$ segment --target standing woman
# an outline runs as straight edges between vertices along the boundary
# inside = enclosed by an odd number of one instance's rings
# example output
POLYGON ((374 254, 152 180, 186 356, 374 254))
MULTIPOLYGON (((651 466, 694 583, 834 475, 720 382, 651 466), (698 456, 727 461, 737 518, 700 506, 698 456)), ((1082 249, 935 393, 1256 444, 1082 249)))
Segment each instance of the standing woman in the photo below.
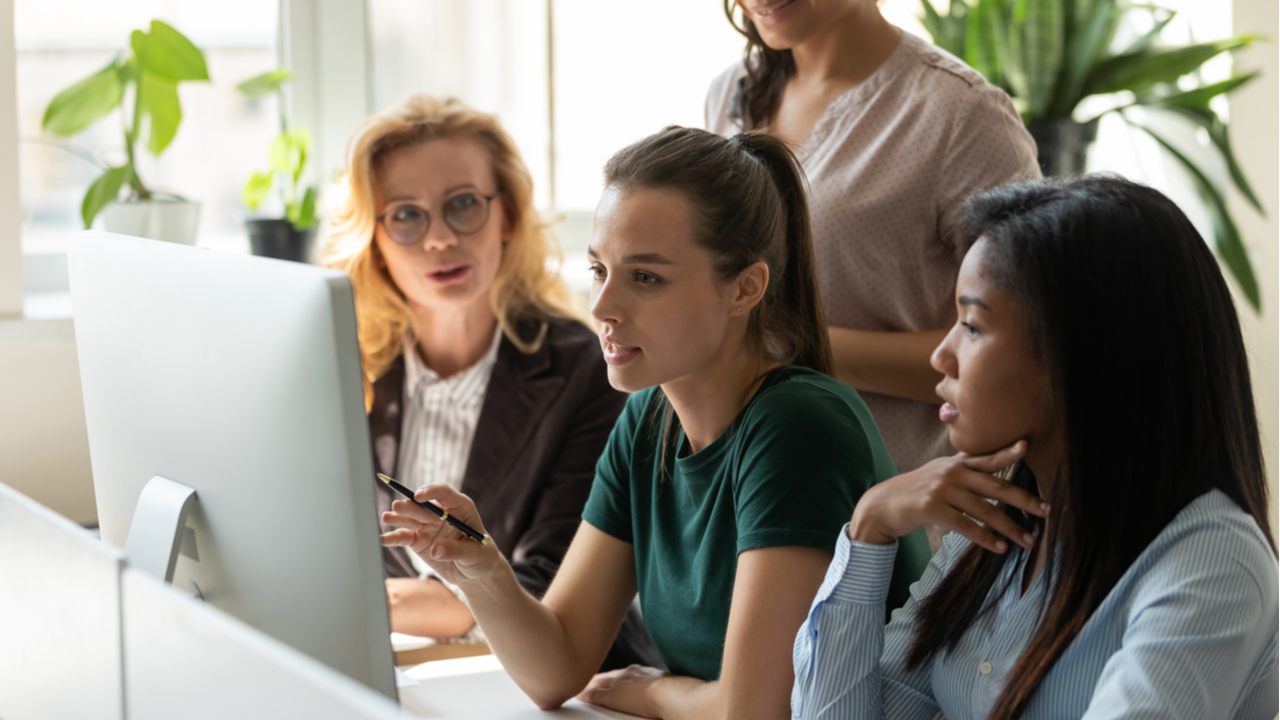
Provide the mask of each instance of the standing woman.
MULTIPOLYGON (((577 534, 556 579, 541 602, 520 588, 500 553, 466 539, 414 503, 397 501, 385 519, 402 529, 383 536, 384 544, 408 546, 463 590, 491 646, 512 678, 540 707, 555 707, 572 696, 630 713, 654 718, 785 718, 793 676, 788 651, 829 561, 838 529, 862 492, 895 471, 870 415, 854 389, 829 377, 830 355, 816 291, 802 181, 790 153, 779 140, 763 134, 725 139, 704 131, 672 127, 622 150, 608 162, 589 253, 595 278, 592 307, 613 386, 633 393, 608 442, 577 534), (601 658, 637 589, 648 628, 671 673, 639 667, 593 677, 601 658)), ((919 533, 905 539, 893 575, 891 596, 902 600, 928 559, 928 540, 919 533)), ((432 485, 416 493, 479 530, 488 525, 483 508, 448 486, 432 485)))
MULTIPOLYGON (((818 283, 828 325, 837 378, 856 386, 868 404, 899 470, 907 471, 950 451, 944 426, 938 421, 934 387, 940 376, 929 366, 929 355, 954 319, 950 297, 959 265, 960 205, 968 195, 1017 179, 1039 177, 1035 144, 1023 126, 1008 96, 954 57, 885 21, 875 0, 737 0, 748 42, 746 57, 714 81, 706 99, 707 128, 724 136, 750 129, 766 130, 792 146, 809 182, 811 219, 818 283)), ((725 0, 725 13, 733 23, 735 0, 725 0)))
POLYGON ((1277 715, 1278 576, 1262 454, 1245 349, 1232 300, 1215 258, 1186 217, 1161 193, 1120 179, 1093 177, 1063 184, 1035 183, 988 192, 970 202, 969 236, 977 240, 963 261, 956 288, 958 322, 934 353, 944 420, 960 453, 878 485, 865 494, 839 540, 835 560, 795 644, 796 681, 792 710, 797 718, 996 718, 1229 718, 1267 720, 1277 715), (898 537, 928 522, 953 528, 903 608, 884 625, 884 599, 898 537), (1009 481, 990 474, 1015 462, 1009 481))
MULTIPOLYGON (((559 248, 533 206, 532 179, 515 146, 495 118, 451 99, 444 101, 415 95, 362 123, 349 144, 345 197, 336 214, 324 261, 349 273, 355 290, 359 337, 377 469, 414 489, 437 482, 468 493, 489 518, 493 543, 511 562, 519 582, 537 597, 545 592, 573 536, 591 486, 594 467, 626 398, 611 388, 593 332, 577 319, 567 288, 546 262, 559 248)), ((469 632, 475 621, 460 595, 403 548, 387 548, 385 555, 392 630, 423 636, 451 639, 469 632)), ((632 615, 605 666, 655 661, 656 656, 637 616, 632 615)), ((390 509, 393 496, 384 483, 376 482, 380 512, 390 509)))

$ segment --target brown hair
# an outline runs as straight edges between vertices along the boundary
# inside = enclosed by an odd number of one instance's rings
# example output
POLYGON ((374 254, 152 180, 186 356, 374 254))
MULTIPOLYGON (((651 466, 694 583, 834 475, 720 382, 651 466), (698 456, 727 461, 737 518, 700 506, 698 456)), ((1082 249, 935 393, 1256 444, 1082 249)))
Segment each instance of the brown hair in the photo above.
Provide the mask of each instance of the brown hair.
POLYGON ((767 126, 779 106, 786 83, 796 70, 794 59, 791 50, 774 50, 764 43, 751 19, 744 12, 741 26, 734 19, 735 0, 723 0, 724 12, 732 26, 747 39, 743 62, 747 75, 740 79, 734 94, 729 114, 731 120, 739 121, 744 128, 755 130, 767 126))
MULTIPOLYGON (((641 188, 671 192, 682 198, 690 211, 696 243, 708 252, 718 282, 730 282, 752 263, 763 261, 771 273, 764 297, 749 313, 746 342, 768 359, 779 363, 803 366, 831 375, 834 366, 817 287, 808 212, 801 167, 783 141, 759 131, 726 138, 698 129, 671 126, 616 153, 604 167, 605 185, 623 192, 641 188)), ((677 426, 667 402, 663 453, 677 426)))
POLYGON ((405 334, 416 332, 414 317, 385 267, 380 268, 374 238, 376 218, 374 187, 379 160, 397 149, 443 138, 464 137, 478 141, 489 154, 511 237, 504 245, 502 261, 490 293, 490 305, 506 337, 525 354, 538 350, 546 331, 546 323, 532 339, 521 338, 514 326, 519 318, 543 314, 578 317, 570 292, 558 274, 547 266, 548 257, 561 258, 560 247, 533 205, 533 180, 514 143, 494 116, 472 109, 456 99, 439 100, 425 95, 414 95, 365 120, 354 133, 347 150, 346 171, 335 190, 339 193, 322 259, 324 265, 344 270, 351 277, 354 289, 367 407, 372 407, 372 384, 401 353, 405 334))

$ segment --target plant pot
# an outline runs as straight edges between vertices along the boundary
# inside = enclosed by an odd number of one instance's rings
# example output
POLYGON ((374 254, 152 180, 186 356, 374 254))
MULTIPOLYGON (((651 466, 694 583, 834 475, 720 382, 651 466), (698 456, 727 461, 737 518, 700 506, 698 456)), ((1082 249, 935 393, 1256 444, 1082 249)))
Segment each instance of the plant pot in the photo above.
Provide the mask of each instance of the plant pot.
POLYGON ((1027 128, 1037 144, 1038 160, 1042 173, 1046 177, 1078 174, 1084 171, 1088 147, 1097 137, 1098 119, 1083 124, 1077 123, 1069 119, 1052 121, 1039 121, 1028 123, 1027 128))
POLYGON ((199 215, 201 204, 197 202, 178 200, 162 200, 153 199, 127 202, 111 202, 104 207, 100 214, 105 231, 129 236, 153 239, 188 245, 196 245, 199 215))
POLYGON ((297 231, 290 221, 282 219, 262 219, 245 221, 249 232, 251 249, 254 255, 305 263, 309 261, 311 247, 314 236, 314 230, 297 231))

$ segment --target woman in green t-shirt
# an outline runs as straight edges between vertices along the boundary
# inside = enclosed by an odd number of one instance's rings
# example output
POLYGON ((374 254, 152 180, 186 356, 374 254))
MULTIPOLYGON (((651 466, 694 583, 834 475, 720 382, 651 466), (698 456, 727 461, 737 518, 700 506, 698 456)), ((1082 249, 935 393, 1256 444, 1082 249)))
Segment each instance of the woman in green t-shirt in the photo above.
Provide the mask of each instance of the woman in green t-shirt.
MULTIPOLYGON (((400 500, 383 519, 400 529, 383 536, 383 543, 410 547, 463 592, 486 638, 508 672, 539 706, 550 709, 573 697, 647 717, 786 717, 792 681, 791 646, 832 557, 834 539, 866 488, 896 473, 873 420, 855 390, 831 378, 831 356, 816 288, 805 196, 797 162, 782 142, 762 132, 723 138, 700 130, 672 127, 622 150, 608 162, 589 253, 595 278, 591 304, 613 387, 634 393, 610 437, 577 534, 545 597, 538 601, 521 588, 503 557, 490 545, 472 543, 415 504, 400 500), (593 676, 637 591, 649 631, 671 671, 637 667, 593 676)), ((927 540, 919 532, 904 541, 893 576, 899 605, 929 559, 927 540)), ((484 528, 472 501, 444 485, 419 489, 416 499, 435 502, 474 528, 484 528)))

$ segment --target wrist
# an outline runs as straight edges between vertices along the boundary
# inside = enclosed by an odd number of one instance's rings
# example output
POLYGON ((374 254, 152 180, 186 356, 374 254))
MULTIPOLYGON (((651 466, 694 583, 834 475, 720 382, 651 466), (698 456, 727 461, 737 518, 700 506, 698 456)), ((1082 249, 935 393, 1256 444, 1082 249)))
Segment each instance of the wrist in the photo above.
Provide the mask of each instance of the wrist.
POLYGON ((846 527, 846 533, 849 541, 880 545, 886 545, 893 544, 897 537, 884 531, 875 520, 871 517, 872 513, 862 511, 864 507, 860 504, 857 508, 851 520, 846 527))

